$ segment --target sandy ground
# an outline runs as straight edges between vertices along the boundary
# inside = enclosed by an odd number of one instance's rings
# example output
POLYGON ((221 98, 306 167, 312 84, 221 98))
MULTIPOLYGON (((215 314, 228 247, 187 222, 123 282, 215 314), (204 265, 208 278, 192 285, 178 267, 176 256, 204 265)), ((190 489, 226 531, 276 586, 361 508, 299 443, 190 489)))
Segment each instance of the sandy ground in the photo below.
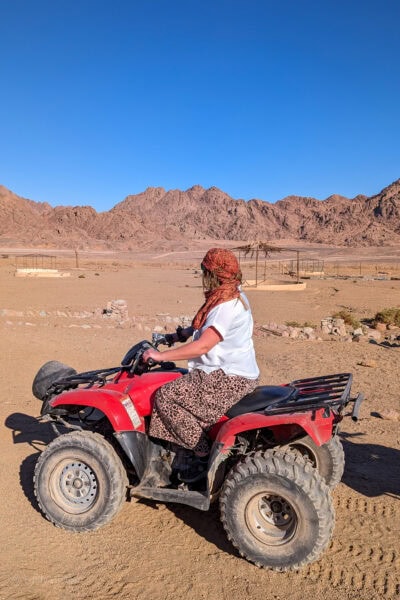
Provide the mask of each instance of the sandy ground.
MULTIPOLYGON (((64 279, 16 279, 11 260, 0 260, 0 308, 20 312, 0 316, 1 386, 0 474, 2 503, 0 514, 2 538, 0 553, 0 599, 57 600, 65 597, 111 599, 231 599, 309 600, 313 598, 367 600, 400 598, 400 430, 400 422, 376 418, 374 412, 391 409, 399 410, 399 347, 365 343, 346 343, 335 341, 299 341, 256 334, 255 343, 263 383, 277 384, 303 377, 350 370, 354 375, 354 392, 363 391, 366 397, 358 424, 346 418, 340 431, 347 459, 343 480, 334 492, 336 525, 331 545, 319 561, 297 573, 281 574, 259 569, 238 556, 225 537, 220 521, 217 504, 206 514, 184 506, 132 501, 125 504, 115 520, 99 531, 88 534, 74 534, 55 528, 40 514, 32 492, 32 474, 37 457, 52 435, 48 427, 34 420, 39 413, 38 401, 31 395, 31 382, 39 366, 51 358, 63 361, 81 370, 117 365, 129 346, 149 335, 138 327, 118 328, 101 318, 84 320, 90 327, 82 328, 82 320, 54 315, 55 311, 87 311, 105 307, 109 300, 124 298, 128 303, 129 314, 152 326, 157 312, 173 316, 192 315, 202 299, 200 282, 192 267, 164 265, 160 256, 153 266, 108 259, 86 262, 64 279), (375 367, 359 366, 359 362, 375 361, 375 367), (40 317, 39 310, 51 313, 40 317)), ((256 323, 295 321, 315 323, 343 307, 351 308, 358 317, 371 316, 384 307, 400 305, 400 281, 329 280, 308 281, 305 292, 249 292, 256 323)))

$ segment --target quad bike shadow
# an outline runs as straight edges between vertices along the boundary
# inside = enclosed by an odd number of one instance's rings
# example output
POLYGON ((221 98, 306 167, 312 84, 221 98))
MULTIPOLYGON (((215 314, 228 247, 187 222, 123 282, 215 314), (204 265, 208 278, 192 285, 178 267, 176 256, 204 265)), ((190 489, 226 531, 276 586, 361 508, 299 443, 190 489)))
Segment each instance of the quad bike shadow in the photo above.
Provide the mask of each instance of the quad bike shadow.
POLYGON ((347 433, 343 432, 341 435, 342 443, 346 458, 345 468, 342 478, 342 482, 350 488, 367 497, 376 497, 384 495, 390 496, 400 500, 400 450, 378 444, 352 442, 352 439, 362 437, 363 433, 347 433))
POLYGON ((6 418, 4 425, 12 431, 12 436, 13 444, 26 443, 36 450, 41 451, 54 439, 55 435, 49 424, 38 420, 37 418, 23 413, 13 413, 6 418))
MULTIPOLYGON (((193 530, 199 536, 211 544, 219 550, 233 556, 240 556, 240 554, 227 538, 221 522, 219 508, 217 503, 212 504, 207 512, 200 512, 182 504, 168 503, 164 507, 180 521, 193 530)), ((157 510, 159 505, 148 499, 139 499, 138 502, 157 510)))
POLYGON ((32 506, 36 510, 41 513, 40 509, 35 496, 33 488, 33 475, 37 460, 42 452, 46 447, 56 436, 49 424, 41 422, 35 417, 22 413, 13 413, 6 418, 4 425, 11 430, 12 440, 14 444, 28 444, 35 452, 24 458, 20 466, 19 474, 21 487, 26 497, 32 506))

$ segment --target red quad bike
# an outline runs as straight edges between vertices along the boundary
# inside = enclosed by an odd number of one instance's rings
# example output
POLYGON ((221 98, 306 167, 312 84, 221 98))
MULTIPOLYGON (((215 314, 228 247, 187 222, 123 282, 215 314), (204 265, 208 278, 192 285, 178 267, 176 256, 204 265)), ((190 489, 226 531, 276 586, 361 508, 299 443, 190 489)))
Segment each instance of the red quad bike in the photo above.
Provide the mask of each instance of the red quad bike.
POLYGON ((344 469, 344 454, 337 432, 345 408, 350 402, 354 403, 351 415, 356 421, 363 396, 351 397, 352 374, 343 373, 294 381, 284 386, 261 386, 234 405, 209 431, 211 450, 203 477, 191 482, 180 477, 177 447, 165 441, 150 439, 147 434, 155 393, 159 387, 182 376, 186 371, 176 367, 174 363, 144 364, 142 357, 145 349, 169 342, 165 335, 153 334, 153 342, 142 341, 131 348, 118 367, 80 373, 54 360, 41 367, 33 382, 33 394, 43 401, 40 420, 50 422, 57 436, 40 455, 35 468, 34 489, 40 507, 46 517, 57 526, 76 532, 95 530, 110 521, 117 513, 126 499, 132 497, 186 504, 204 511, 219 497, 222 524, 228 537, 241 555, 258 566, 281 571, 300 568, 316 560, 328 545, 334 527, 334 514, 330 491, 340 480, 344 469))

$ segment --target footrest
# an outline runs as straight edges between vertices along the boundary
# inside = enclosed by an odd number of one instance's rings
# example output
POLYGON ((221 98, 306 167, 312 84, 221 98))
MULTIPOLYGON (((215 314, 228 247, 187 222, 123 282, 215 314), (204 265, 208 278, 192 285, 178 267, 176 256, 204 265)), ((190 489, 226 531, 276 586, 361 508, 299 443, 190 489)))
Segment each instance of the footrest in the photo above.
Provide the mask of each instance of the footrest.
POLYGON ((200 510, 207 511, 210 506, 210 499, 207 492, 190 491, 184 490, 165 488, 160 488, 140 487, 140 485, 131 489, 131 495, 135 497, 157 500, 164 502, 173 502, 192 506, 200 510))

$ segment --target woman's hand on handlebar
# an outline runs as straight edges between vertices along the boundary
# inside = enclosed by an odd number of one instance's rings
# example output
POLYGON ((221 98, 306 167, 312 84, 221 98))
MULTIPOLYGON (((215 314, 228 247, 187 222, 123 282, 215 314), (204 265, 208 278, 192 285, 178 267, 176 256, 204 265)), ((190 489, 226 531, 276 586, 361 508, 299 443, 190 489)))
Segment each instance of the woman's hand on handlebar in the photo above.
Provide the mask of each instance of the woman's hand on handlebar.
POLYGON ((162 353, 152 348, 149 348, 143 353, 142 358, 145 363, 147 363, 150 359, 157 363, 162 362, 161 359, 161 355, 162 353))

